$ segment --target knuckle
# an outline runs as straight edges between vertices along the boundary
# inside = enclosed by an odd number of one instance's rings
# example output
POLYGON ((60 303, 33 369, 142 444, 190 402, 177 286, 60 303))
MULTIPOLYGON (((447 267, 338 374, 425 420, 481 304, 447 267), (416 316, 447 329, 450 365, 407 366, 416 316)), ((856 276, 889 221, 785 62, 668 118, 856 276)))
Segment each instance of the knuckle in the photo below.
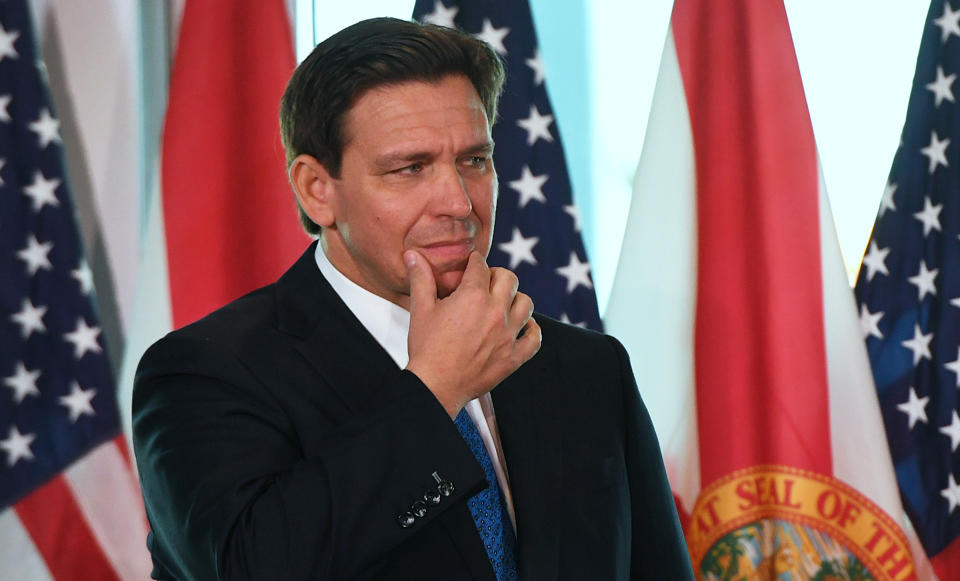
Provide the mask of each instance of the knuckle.
POLYGON ((519 280, 515 273, 505 268, 499 267, 490 267, 491 277, 495 284, 503 285, 515 289, 519 287, 519 280))
POLYGON ((519 306, 531 312, 531 314, 534 309, 534 304, 531 297, 526 294, 521 292, 517 294, 515 300, 519 306))
POLYGON ((471 284, 466 286, 461 286, 466 299, 473 303, 480 303, 482 304, 487 302, 488 294, 486 290, 480 286, 475 284, 471 284))
POLYGON ((531 319, 530 324, 525 334, 529 334, 532 338, 531 343, 538 349, 542 342, 542 331, 539 325, 535 321, 531 319))
POLYGON ((508 270, 504 270, 503 278, 515 289, 519 287, 519 280, 516 274, 508 270))

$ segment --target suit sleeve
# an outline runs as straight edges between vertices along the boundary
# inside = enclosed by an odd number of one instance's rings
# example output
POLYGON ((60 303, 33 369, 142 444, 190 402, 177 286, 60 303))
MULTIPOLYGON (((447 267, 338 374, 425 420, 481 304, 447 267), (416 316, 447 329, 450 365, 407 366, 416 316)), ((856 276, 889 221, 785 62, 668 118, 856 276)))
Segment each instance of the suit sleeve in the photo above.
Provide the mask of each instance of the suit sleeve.
POLYGON ((640 397, 626 351, 618 341, 610 337, 619 360, 626 429, 626 460, 631 499, 632 525, 631 580, 658 580, 669 579, 679 581, 694 579, 689 556, 672 493, 666 474, 658 441, 651 419, 640 397))
POLYGON ((394 396, 349 417, 317 417, 317 432, 324 434, 321 446, 306 446, 280 401, 237 358, 204 338, 169 336, 152 347, 140 362, 134 392, 134 444, 147 511, 154 537, 154 558, 178 580, 361 579, 375 576, 383 559, 482 483, 483 473, 440 404, 413 373, 398 370, 383 389, 394 396), (427 491, 437 489, 433 471, 455 484, 455 491, 409 528, 400 527, 396 518, 427 491))

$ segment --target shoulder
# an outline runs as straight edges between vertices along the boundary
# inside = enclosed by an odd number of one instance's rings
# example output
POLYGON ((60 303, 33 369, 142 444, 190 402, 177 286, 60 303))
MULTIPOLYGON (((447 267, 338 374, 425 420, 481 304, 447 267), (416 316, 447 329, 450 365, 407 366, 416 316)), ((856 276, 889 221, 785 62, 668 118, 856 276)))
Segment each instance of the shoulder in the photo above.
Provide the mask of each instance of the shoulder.
POLYGON ((274 285, 269 285, 252 292, 220 308, 195 322, 173 331, 154 343, 143 355, 138 373, 152 370, 165 369, 173 371, 189 372, 191 368, 219 353, 223 357, 240 353, 251 348, 255 344, 262 343, 277 333, 274 285))
POLYGON ((212 365, 223 365, 221 358, 261 360, 269 354, 270 347, 282 344, 291 333, 308 333, 316 323, 316 314, 327 306, 324 300, 325 281, 316 266, 313 256, 315 243, 275 282, 253 291, 233 301, 190 324, 169 333, 151 346, 142 357, 138 373, 156 370, 191 372, 212 365))
POLYGON ((594 372, 600 371, 604 368, 620 373, 624 367, 630 369, 626 351, 618 340, 610 335, 561 322, 536 312, 534 316, 541 328, 543 340, 540 355, 563 367, 587 368, 594 372))
POLYGON ((606 334, 563 323, 537 313, 535 317, 542 330, 541 351, 522 368, 518 379, 528 382, 535 381, 551 385, 551 399, 555 405, 567 407, 576 415, 595 415, 587 409, 613 417, 624 404, 624 397, 635 397, 636 390, 632 372, 625 350, 616 339, 606 334))

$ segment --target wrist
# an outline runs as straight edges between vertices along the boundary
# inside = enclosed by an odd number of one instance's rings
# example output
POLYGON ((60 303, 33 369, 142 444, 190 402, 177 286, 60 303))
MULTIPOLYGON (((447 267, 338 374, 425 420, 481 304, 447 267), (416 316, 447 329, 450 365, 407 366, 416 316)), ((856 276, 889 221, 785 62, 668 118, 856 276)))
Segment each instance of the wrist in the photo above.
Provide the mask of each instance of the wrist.
POLYGON ((467 402, 456 396, 455 390, 442 388, 443 383, 437 378, 435 374, 411 361, 405 369, 415 375, 426 387, 433 395, 451 418, 455 418, 467 402))

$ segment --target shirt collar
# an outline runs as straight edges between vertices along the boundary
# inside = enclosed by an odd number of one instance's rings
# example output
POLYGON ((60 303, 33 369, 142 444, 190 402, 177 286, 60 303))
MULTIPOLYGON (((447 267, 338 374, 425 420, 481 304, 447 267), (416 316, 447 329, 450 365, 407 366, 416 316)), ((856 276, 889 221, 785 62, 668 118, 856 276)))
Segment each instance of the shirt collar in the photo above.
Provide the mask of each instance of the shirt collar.
POLYGON ((330 262, 322 248, 322 244, 318 243, 315 252, 315 258, 318 268, 337 294, 365 328, 387 352, 400 368, 404 368, 409 360, 407 342, 410 320, 410 313, 401 307, 366 290, 345 276, 330 262))

